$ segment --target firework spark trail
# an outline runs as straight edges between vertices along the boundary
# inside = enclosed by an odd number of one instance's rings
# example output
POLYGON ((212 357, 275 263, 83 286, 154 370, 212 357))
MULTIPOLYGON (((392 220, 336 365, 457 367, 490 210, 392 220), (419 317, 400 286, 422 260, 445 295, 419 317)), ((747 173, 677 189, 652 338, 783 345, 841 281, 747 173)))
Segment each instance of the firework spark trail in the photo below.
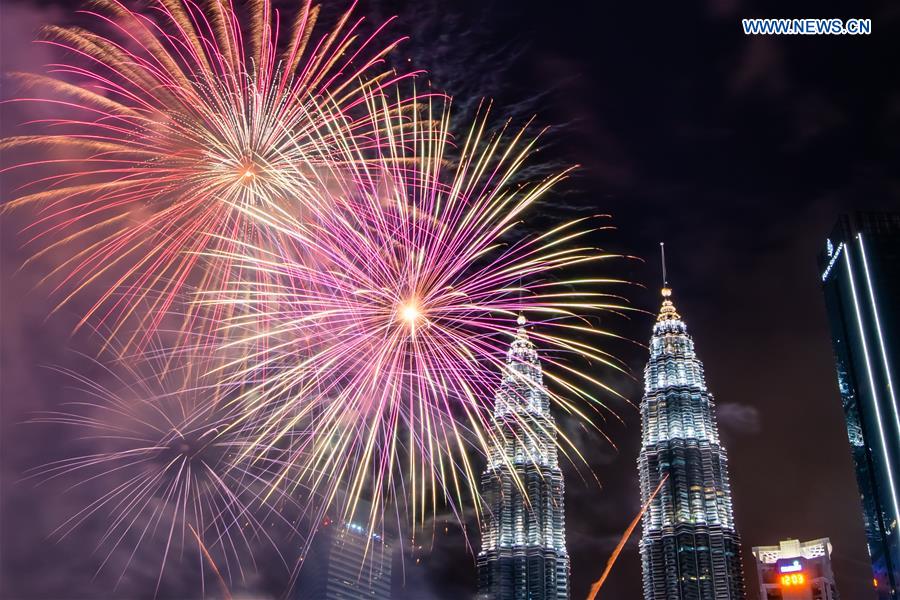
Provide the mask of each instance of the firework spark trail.
POLYGON ((635 529, 651 504, 662 488, 669 476, 667 473, 662 479, 657 487, 643 505, 624 533, 608 560, 604 570, 599 580, 593 583, 586 600, 595 600, 597 595, 602 588, 607 578, 615 564, 622 550, 635 529))
POLYGON ((227 427, 235 418, 219 409, 221 404, 210 399, 225 392, 215 387, 197 386, 182 376, 186 371, 159 370, 159 362, 152 359, 137 365, 123 359, 108 367, 95 362, 112 381, 109 386, 68 370, 58 369, 75 383, 75 399, 55 411, 38 414, 32 422, 64 425, 81 432, 81 441, 92 444, 88 453, 59 460, 32 469, 30 476, 44 483, 54 479, 73 480, 70 490, 87 486, 99 490, 94 500, 72 514, 50 536, 62 539, 94 517, 103 516, 106 524, 95 550, 101 557, 98 572, 109 566, 113 555, 128 555, 116 584, 117 588, 136 557, 160 560, 155 590, 158 595, 166 566, 184 555, 186 548, 200 546, 200 581, 205 586, 204 557, 222 584, 245 579, 247 566, 256 567, 253 549, 259 543, 273 547, 287 572, 293 565, 293 557, 284 557, 263 522, 275 518, 281 532, 298 532, 283 510, 287 503, 295 507, 303 519, 305 510, 289 496, 271 492, 271 472, 281 474, 284 464, 277 450, 256 458, 254 465, 236 458, 244 453, 248 441, 241 430, 227 427), (224 569, 224 578, 214 559, 214 553, 224 569))
MULTIPOLYGON (((614 391, 578 365, 588 360, 615 369, 623 366, 594 342, 613 333, 593 327, 587 316, 629 310, 620 298, 601 289, 617 280, 565 276, 573 269, 616 257, 584 244, 589 220, 579 219, 513 243, 506 242, 529 207, 565 176, 564 172, 528 186, 509 184, 533 150, 534 141, 524 141, 522 132, 489 134, 487 114, 482 114, 458 145, 452 144, 448 106, 432 97, 421 99, 401 127, 395 124, 398 114, 382 95, 368 100, 379 123, 373 153, 347 138, 344 151, 351 157, 323 188, 329 197, 317 205, 329 207, 304 220, 264 206, 241 206, 243 213, 278 233, 271 248, 232 244, 239 252, 214 258, 232 260, 246 273, 260 273, 251 281, 233 280, 227 288, 202 294, 199 303, 232 307, 235 316, 222 322, 231 350, 246 344, 250 349, 222 369, 222 376, 246 390, 234 400, 242 415, 235 425, 255 430, 255 449, 268 447, 299 429, 309 433, 295 437, 294 456, 302 477, 316 493, 332 498, 344 492, 349 499, 342 510, 351 515, 362 494, 372 497, 371 527, 388 502, 407 503, 408 513, 421 523, 445 496, 458 516, 469 499, 478 507, 478 480, 469 449, 485 453, 496 443, 492 400, 516 317, 523 312, 543 318, 530 335, 544 350, 550 397, 559 408, 586 418, 585 410, 605 409, 595 390, 614 391)), ((581 455, 560 431, 563 451, 575 459, 581 455)))
MULTIPOLYGON (((253 2, 241 10, 230 1, 210 0, 202 5, 186 0, 152 0, 145 14, 114 0, 95 0, 83 14, 93 22, 92 28, 47 26, 44 42, 68 52, 66 61, 51 66, 51 75, 17 74, 24 86, 42 93, 12 101, 42 103, 57 110, 57 117, 34 122, 47 128, 44 134, 13 137, 0 142, 0 148, 50 151, 59 156, 5 167, 59 169, 24 186, 6 208, 33 206, 38 214, 28 228, 28 243, 38 248, 31 260, 60 248, 70 253, 48 273, 62 304, 94 283, 103 289, 83 318, 118 326, 133 315, 146 333, 152 335, 185 286, 220 288, 231 269, 229 263, 199 264, 199 253, 231 250, 221 245, 226 238, 262 244, 265 234, 235 206, 301 202, 309 175, 299 170, 329 159, 333 145, 322 132, 336 129, 315 106, 327 97, 340 117, 340 137, 371 139, 371 125, 364 117, 353 119, 368 92, 399 77, 382 70, 383 57, 399 42, 379 43, 384 24, 369 35, 362 33, 362 19, 354 19, 350 8, 330 31, 315 33, 319 9, 306 0, 283 32, 280 14, 268 0, 253 2)), ((188 315, 184 330, 197 326, 193 315, 188 315)))
POLYGON ((196 541, 204 556, 209 563, 215 574, 222 590, 225 600, 231 600, 232 598, 230 591, 211 555, 197 532, 192 525, 189 525, 191 533, 192 533, 196 541))

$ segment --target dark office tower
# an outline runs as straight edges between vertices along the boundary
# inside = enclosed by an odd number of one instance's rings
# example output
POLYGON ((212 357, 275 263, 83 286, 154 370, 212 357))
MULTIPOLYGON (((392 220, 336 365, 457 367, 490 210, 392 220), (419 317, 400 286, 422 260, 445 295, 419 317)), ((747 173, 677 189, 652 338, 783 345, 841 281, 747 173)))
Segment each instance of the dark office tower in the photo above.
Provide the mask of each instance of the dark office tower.
POLYGON ((745 596, 739 537, 734 523, 725 449, 721 446, 715 420, 713 399, 706 386, 702 364, 695 354, 693 342, 671 299, 671 290, 664 287, 662 304, 650 343, 650 358, 645 370, 645 393, 641 403, 642 427, 642 447, 638 461, 642 499, 645 503, 659 486, 659 491, 643 517, 643 535, 640 545, 645 600, 743 600, 745 596))
POLYGON ((900 214, 874 213, 858 213, 840 218, 820 257, 821 274, 832 335, 838 382, 860 494, 874 581, 880 599, 900 598, 900 543, 898 497, 900 490, 900 412, 897 387, 900 370, 900 214))
POLYGON ((557 455, 555 427, 536 349, 526 333, 524 317, 520 317, 518 330, 508 352, 501 384, 495 396, 494 412, 496 427, 494 434, 496 440, 481 481, 484 510, 482 549, 477 558, 480 600, 569 600, 569 559, 565 545, 564 486, 557 455))
POLYGON ((354 519, 334 521, 326 517, 317 531, 313 543, 305 555, 298 579, 291 597, 297 600, 391 600, 392 548, 379 534, 369 531, 368 504, 361 501, 354 519))

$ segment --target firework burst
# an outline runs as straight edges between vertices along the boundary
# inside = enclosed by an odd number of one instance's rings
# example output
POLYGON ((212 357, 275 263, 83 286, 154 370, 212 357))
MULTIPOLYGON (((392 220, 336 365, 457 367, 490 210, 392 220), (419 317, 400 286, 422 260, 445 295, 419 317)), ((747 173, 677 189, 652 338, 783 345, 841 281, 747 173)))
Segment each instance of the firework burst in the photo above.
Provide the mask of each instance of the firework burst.
MULTIPOLYGON (((254 0, 240 8, 229 0, 210 0, 200 5, 188 0, 152 0, 144 13, 113 0, 95 0, 83 14, 91 27, 47 27, 45 42, 67 51, 67 62, 51 65, 51 76, 17 75, 24 85, 42 93, 16 102, 40 102, 58 115, 38 122, 47 134, 5 139, 0 148, 30 148, 56 156, 9 167, 59 170, 27 184, 6 208, 29 205, 37 208, 37 217, 27 229, 30 243, 39 245, 38 256, 59 247, 69 253, 49 274, 65 301, 97 281, 102 291, 84 317, 116 326, 135 315, 142 331, 153 333, 184 287, 220 287, 231 266, 225 262, 198 268, 198 253, 220 250, 223 238, 259 242, 264 235, 235 207, 297 202, 304 197, 304 169, 328 159, 333 147, 327 131, 365 143, 370 127, 349 117, 363 100, 363 92, 384 85, 391 74, 377 70, 384 56, 397 43, 377 43, 381 27, 368 36, 362 34, 362 21, 346 11, 331 30, 317 33, 318 8, 305 1, 284 24, 269 0, 254 0), (315 109, 325 97, 335 109, 330 118, 315 109), (328 119, 340 115, 340 132, 328 119)), ((189 314, 184 329, 193 327, 189 314)))
POLYGON ((74 383, 71 399, 55 411, 38 414, 32 422, 60 425, 77 430, 80 444, 88 444, 89 451, 35 468, 30 476, 43 484, 53 480, 74 481, 69 490, 88 488, 95 498, 71 515, 50 536, 63 539, 90 521, 100 519, 105 524, 94 551, 100 556, 99 570, 121 567, 116 588, 133 565, 157 565, 156 590, 158 594, 167 567, 191 558, 202 586, 210 579, 225 590, 246 577, 248 568, 255 570, 254 552, 264 545, 273 548, 287 572, 293 565, 293 557, 283 557, 279 549, 286 532, 300 533, 297 526, 305 515, 289 496, 271 492, 270 472, 282 473, 278 450, 254 457, 253 463, 236 459, 246 452, 249 441, 240 429, 228 428, 234 417, 221 409, 221 388, 191 385, 194 379, 183 370, 160 370, 161 361, 151 357, 134 365, 123 359, 108 367, 92 361, 106 383, 63 369, 59 370, 74 383))
MULTIPOLYGON (((522 131, 490 133, 486 111, 458 144, 450 136, 448 104, 433 97, 423 98, 400 125, 397 113, 383 96, 372 97, 368 108, 380 123, 374 153, 347 138, 344 150, 351 158, 318 186, 326 196, 317 205, 329 208, 301 219, 256 205, 241 208, 249 217, 278 233, 277 243, 268 248, 241 245, 238 253, 211 258, 234 261, 250 279, 234 279, 226 289, 205 293, 199 303, 234 307, 234 316, 220 324, 232 340, 224 349, 247 348, 220 371, 246 391, 232 400, 241 414, 235 425, 255 431, 255 451, 292 437, 290 462, 316 494, 349 498, 342 509, 351 515, 360 496, 372 497, 371 526, 376 526, 385 507, 393 501, 420 522, 446 498, 456 510, 478 499, 477 478, 470 450, 487 454, 495 439, 493 397, 518 317, 524 313, 538 320, 530 336, 544 351, 551 401, 563 410, 581 415, 586 408, 602 409, 597 390, 613 391, 582 367, 588 362, 620 369, 621 365, 597 345, 600 336, 613 335, 593 326, 590 315, 627 309, 620 298, 602 290, 616 280, 572 275, 615 257, 585 244, 592 218, 563 223, 540 234, 528 235, 520 220, 567 172, 525 186, 513 181, 535 148, 522 131)), ((575 458, 579 452, 561 435, 562 448, 575 458)))

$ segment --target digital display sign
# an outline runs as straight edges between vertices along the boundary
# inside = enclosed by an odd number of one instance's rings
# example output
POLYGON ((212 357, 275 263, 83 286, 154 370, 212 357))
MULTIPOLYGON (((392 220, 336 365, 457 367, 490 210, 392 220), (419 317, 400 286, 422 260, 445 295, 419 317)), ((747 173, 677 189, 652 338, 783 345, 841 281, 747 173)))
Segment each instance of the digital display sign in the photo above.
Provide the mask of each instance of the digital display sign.
POLYGON ((782 573, 792 573, 799 572, 803 570, 803 568, 799 560, 795 559, 792 563, 784 564, 779 564, 779 571, 782 573))
POLYGON ((806 583, 806 578, 803 572, 797 573, 785 574, 780 577, 780 580, 782 587, 790 587, 801 586, 806 583))
POLYGON ((790 588, 800 588, 808 584, 808 576, 806 570, 806 561, 801 557, 796 558, 780 559, 777 563, 777 580, 783 589, 790 588))

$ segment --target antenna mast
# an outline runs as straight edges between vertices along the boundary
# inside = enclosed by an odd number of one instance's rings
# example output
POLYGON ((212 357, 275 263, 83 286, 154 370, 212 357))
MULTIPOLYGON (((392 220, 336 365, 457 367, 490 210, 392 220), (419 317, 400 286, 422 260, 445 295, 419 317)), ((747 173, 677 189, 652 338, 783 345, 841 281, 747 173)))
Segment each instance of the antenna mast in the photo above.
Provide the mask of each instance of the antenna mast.
POLYGON ((667 275, 666 266, 665 251, 664 242, 660 242, 661 258, 662 269, 663 287, 668 287, 667 275))

